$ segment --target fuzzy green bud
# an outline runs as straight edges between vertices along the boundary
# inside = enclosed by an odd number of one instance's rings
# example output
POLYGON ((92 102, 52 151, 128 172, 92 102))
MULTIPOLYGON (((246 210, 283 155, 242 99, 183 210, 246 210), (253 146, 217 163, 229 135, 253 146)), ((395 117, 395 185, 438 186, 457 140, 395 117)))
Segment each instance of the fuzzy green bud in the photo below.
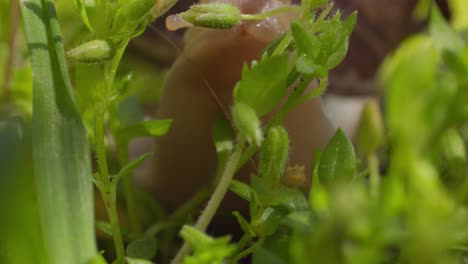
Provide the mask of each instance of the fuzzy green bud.
POLYGON ((88 42, 87 42, 78 46, 67 52, 67 56, 73 60, 84 63, 100 63, 111 59, 113 54, 112 49, 108 42, 104 40, 93 40, 88 42))
POLYGON ((359 151, 363 154, 369 154, 376 151, 382 144, 384 139, 384 130, 383 123, 381 115, 378 104, 375 100, 371 100, 366 103, 362 112, 360 121, 358 129, 358 135, 357 142, 359 147, 359 151))
POLYGON ((225 3, 211 3, 207 4, 192 5, 190 9, 180 14, 181 17, 188 22, 196 26, 211 28, 225 29, 234 27, 240 23, 241 19, 241 13, 239 9, 234 5, 225 3))
POLYGON ((289 138, 287 133, 285 129, 281 126, 277 126, 270 129, 267 134, 266 138, 260 150, 259 171, 261 176, 273 181, 277 183, 280 179, 284 173, 288 159, 289 149, 289 138))
POLYGON ((249 143, 253 143, 260 147, 263 140, 263 136, 260 121, 254 109, 248 105, 244 103, 238 102, 233 106, 232 112, 234 124, 240 133, 242 135, 246 138, 249 143))

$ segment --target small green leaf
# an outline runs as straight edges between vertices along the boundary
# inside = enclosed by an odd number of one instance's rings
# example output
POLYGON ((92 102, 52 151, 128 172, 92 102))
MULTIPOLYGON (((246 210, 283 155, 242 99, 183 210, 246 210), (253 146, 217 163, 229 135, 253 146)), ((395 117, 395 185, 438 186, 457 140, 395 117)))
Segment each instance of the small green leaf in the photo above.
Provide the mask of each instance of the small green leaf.
POLYGON ((137 259, 144 259, 149 260, 155 257, 156 256, 157 248, 156 239, 152 238, 143 238, 145 239, 141 239, 133 241, 127 246, 126 251, 126 255, 129 257, 137 259))
POLYGON ((168 132, 172 123, 172 120, 166 119, 160 120, 154 120, 146 121, 129 126, 125 127, 121 129, 117 132, 117 138, 123 142, 128 142, 135 138, 147 136, 162 136, 168 132))
POLYGON ((89 20, 88 12, 96 7, 96 4, 94 0, 73 0, 73 5, 80 15, 83 22, 86 26, 91 32, 94 32, 93 28, 89 20))
POLYGON ((262 116, 271 111, 280 101, 285 95, 288 86, 286 81, 289 73, 288 58, 288 54, 284 54, 279 56, 273 56, 264 58, 249 70, 244 68, 241 79, 238 84, 235 95, 235 101, 245 103, 253 107, 258 116, 262 116))
POLYGON ((181 231, 181 235, 187 243, 191 246, 194 251, 192 255, 185 258, 184 261, 185 264, 192 264, 215 263, 222 263, 233 253, 235 249, 234 245, 229 244, 229 237, 212 238, 204 233, 195 228, 185 225, 181 231))
POLYGON ((289 138, 287 133, 285 129, 281 126, 277 126, 272 128, 268 131, 267 136, 265 141, 262 145, 260 150, 259 167, 259 172, 261 177, 264 177, 272 182, 277 183, 279 182, 286 168, 287 163, 289 154, 289 138))
POLYGON ((250 236, 248 237, 253 238, 257 235, 256 234, 252 228, 251 228, 249 223, 248 222, 238 211, 234 211, 232 214, 235 216, 241 228, 244 232, 244 234, 250 236))
POLYGON ((99 229, 100 230, 104 233, 110 236, 112 236, 112 230, 111 226, 109 222, 101 221, 96 221, 96 225, 99 229))
POLYGON ((254 190, 247 184, 243 182, 239 181, 233 179, 230 184, 230 185, 229 189, 243 199, 249 201, 251 200, 251 197, 254 192, 254 190))
POLYGON ((327 145, 321 157, 318 171, 320 182, 329 185, 341 181, 349 182, 354 175, 356 167, 356 160, 353 145, 341 129, 338 129, 333 137, 327 145))
POLYGON ((254 109, 248 105, 244 103, 239 102, 234 105, 232 111, 232 115, 234 124, 238 130, 240 134, 246 138, 248 142, 256 145, 260 146, 263 140, 263 134, 260 122, 254 109))
POLYGON ((139 166, 145 159, 151 155, 151 153, 147 153, 143 155, 142 155, 135 159, 124 165, 114 178, 113 177, 112 183, 115 187, 117 186, 121 178, 126 176, 130 174, 132 170, 139 166))
POLYGON ((180 14, 181 17, 188 22, 196 26, 211 28, 215 28, 224 29, 231 28, 239 24, 241 20, 241 13, 238 7, 232 4, 224 3, 210 3, 206 4, 200 4, 191 6, 190 9, 180 14))
POLYGON ((283 214, 279 211, 271 207, 267 207, 252 219, 252 228, 258 236, 263 237, 269 236, 276 232, 283 217, 283 214))

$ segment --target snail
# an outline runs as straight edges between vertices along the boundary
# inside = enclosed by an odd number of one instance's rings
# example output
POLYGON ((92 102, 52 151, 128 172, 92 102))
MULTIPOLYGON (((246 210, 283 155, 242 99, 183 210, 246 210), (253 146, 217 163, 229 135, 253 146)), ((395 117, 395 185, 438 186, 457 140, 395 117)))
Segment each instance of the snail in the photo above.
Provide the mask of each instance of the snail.
MULTIPOLYGON (((295 14, 285 13, 261 21, 245 22, 229 30, 210 29, 194 27, 188 29, 185 35, 185 46, 181 56, 175 61, 167 76, 156 117, 173 119, 172 127, 165 136, 155 139, 154 155, 151 162, 150 172, 145 175, 142 181, 145 187, 155 194, 158 200, 169 207, 173 208, 188 200, 199 190, 211 182, 216 172, 217 160, 215 148, 212 142, 212 129, 215 116, 219 113, 227 113, 232 105, 234 85, 241 79, 241 70, 244 63, 259 59, 264 49, 273 41, 288 29, 295 14)), ((290 136, 290 166, 303 166, 306 172, 310 172, 310 163, 315 149, 324 147, 333 134, 335 130, 323 111, 320 99, 313 99, 298 106, 287 115, 283 124, 290 136)), ((289 0, 225 0, 216 2, 225 2, 235 4, 244 13, 257 13, 286 4, 290 4, 289 0)), ((235 178, 248 182, 249 175, 253 172, 252 166, 246 165, 235 178)), ((173 28, 179 27, 177 20, 169 20, 169 26, 173 28)), ((236 205, 232 206, 227 205, 227 210, 237 210, 236 205)), ((211 2, 202 0, 201 3, 211 2)))

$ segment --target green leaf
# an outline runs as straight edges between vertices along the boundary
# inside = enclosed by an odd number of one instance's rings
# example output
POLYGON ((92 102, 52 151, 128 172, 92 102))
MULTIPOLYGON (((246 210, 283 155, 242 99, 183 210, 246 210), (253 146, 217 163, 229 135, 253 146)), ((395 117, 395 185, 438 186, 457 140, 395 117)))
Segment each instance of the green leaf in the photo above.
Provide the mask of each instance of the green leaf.
POLYGON ((152 238, 143 238, 145 239, 141 239, 133 241, 127 246, 126 251, 126 255, 131 258, 142 259, 150 260, 156 256, 157 248, 156 243, 157 243, 156 239, 152 238))
POLYGON ((143 161, 151 155, 151 153, 147 153, 143 155, 142 155, 135 159, 124 165, 115 177, 113 178, 112 183, 115 188, 118 184, 121 178, 126 176, 130 174, 132 170, 139 166, 143 161))
POLYGON ((353 145, 341 129, 338 129, 335 134, 329 142, 323 152, 321 156, 318 172, 320 182, 328 185, 336 183, 341 181, 348 182, 351 180, 354 175, 356 167, 356 160, 353 145))
POLYGON ((259 212, 257 215, 253 216, 251 227, 259 237, 265 237, 271 235, 277 231, 281 221, 284 217, 283 212, 280 211, 271 207, 267 207, 259 212))
POLYGON ((242 78, 237 85, 236 92, 234 96, 236 102, 241 102, 253 107, 258 116, 262 116, 271 111, 280 101, 284 97, 288 87, 286 81, 289 72, 288 61, 288 54, 278 55, 264 58, 249 70, 245 67, 242 73, 242 78))
POLYGON ((241 228, 245 235, 248 235, 248 237, 253 238, 257 235, 256 234, 252 228, 251 228, 249 223, 248 222, 238 211, 234 211, 232 214, 235 216, 241 228))
POLYGON ((230 184, 230 185, 229 189, 243 199, 249 201, 251 200, 251 196, 253 195, 254 191, 249 185, 243 182, 239 181, 233 179, 230 184))
POLYGON ((96 221, 96 225, 99 229, 100 230, 107 235, 111 237, 112 235, 112 229, 110 223, 105 221, 96 221))
POLYGON ((86 26, 91 32, 94 32, 93 28, 89 20, 90 20, 88 16, 88 12, 96 8, 96 4, 94 0, 74 0, 73 3, 75 8, 78 12, 80 15, 83 22, 86 26))
POLYGON ((233 253, 235 249, 234 245, 229 244, 229 237, 213 238, 194 228, 186 225, 181 229, 181 236, 187 241, 194 251, 192 255, 185 258, 184 261, 185 264, 193 264, 216 263, 222 263, 233 253))
POLYGON ((281 207, 291 211, 298 210, 307 209, 309 208, 307 200, 303 192, 298 189, 288 187, 282 184, 278 184, 272 185, 270 181, 256 176, 251 176, 251 185, 255 193, 258 200, 259 205, 263 207, 281 207))
POLYGON ((448 2, 450 7, 450 11, 452 23, 453 27, 458 30, 465 29, 468 27, 468 16, 467 18, 466 13, 468 10, 468 2, 464 0, 449 0, 448 2))
POLYGON ((123 128, 117 131, 117 137, 119 141, 124 142, 128 142, 135 138, 149 136, 161 136, 166 134, 169 130, 173 120, 166 119, 161 120, 154 120, 146 121, 129 126, 123 128))
POLYGON ((34 95, 33 108, 33 159, 42 228, 49 264, 61 263, 65 260, 69 263, 85 263, 97 254, 94 231, 93 200, 90 150, 85 129, 71 93, 71 86, 59 27, 55 12, 54 1, 50 0, 29 0, 20 2, 24 28, 29 49, 33 74, 34 95))
POLYGON ((464 48, 464 44, 461 38, 455 30, 451 28, 449 24, 445 20, 439 9, 437 5, 433 5, 431 9, 431 15, 429 27, 431 36, 433 40, 434 45, 442 50, 448 50, 456 52, 461 50, 464 48))

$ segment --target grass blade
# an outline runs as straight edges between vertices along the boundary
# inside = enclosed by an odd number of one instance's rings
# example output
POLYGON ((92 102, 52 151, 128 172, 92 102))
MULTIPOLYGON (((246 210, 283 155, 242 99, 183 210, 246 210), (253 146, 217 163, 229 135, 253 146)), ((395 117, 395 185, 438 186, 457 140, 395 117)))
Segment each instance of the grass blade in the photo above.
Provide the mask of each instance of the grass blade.
POLYGON ((85 263, 97 254, 94 235, 92 188, 89 148, 85 130, 71 94, 71 86, 66 65, 61 37, 53 1, 49 0, 21 0, 21 9, 25 31, 29 49, 33 73, 33 136, 33 163, 37 186, 38 201, 40 210, 41 224, 47 254, 50 263, 85 263))

